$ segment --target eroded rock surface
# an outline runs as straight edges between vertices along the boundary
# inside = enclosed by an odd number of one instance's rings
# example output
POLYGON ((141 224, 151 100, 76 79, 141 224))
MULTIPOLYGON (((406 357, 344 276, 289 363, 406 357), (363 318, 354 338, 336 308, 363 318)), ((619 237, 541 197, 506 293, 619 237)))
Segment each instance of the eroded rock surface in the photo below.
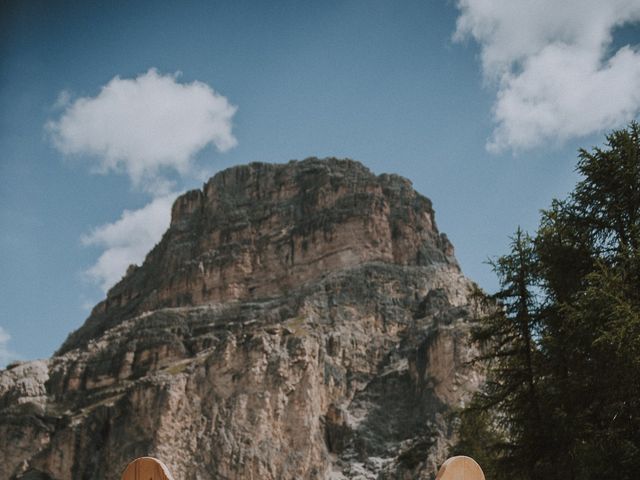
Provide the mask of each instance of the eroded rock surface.
POLYGON ((223 170, 198 190, 186 193, 174 203, 170 228, 140 267, 132 268, 50 360, 22 363, 0 372, 0 479, 117 479, 130 459, 147 454, 161 458, 180 479, 401 479, 432 478, 452 439, 450 410, 464 402, 482 380, 470 367, 469 327, 471 282, 461 274, 448 239, 437 230, 430 201, 414 191, 409 181, 394 175, 376 175, 352 160, 310 159, 281 165, 255 164, 223 170))

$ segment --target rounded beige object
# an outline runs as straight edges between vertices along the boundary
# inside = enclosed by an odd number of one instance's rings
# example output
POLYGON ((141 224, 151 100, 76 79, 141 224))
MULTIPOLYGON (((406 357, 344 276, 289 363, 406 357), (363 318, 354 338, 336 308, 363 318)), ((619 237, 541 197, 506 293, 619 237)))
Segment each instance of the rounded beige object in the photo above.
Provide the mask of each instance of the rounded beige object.
POLYGON ((152 457, 141 457, 128 464, 122 475, 122 480, 174 480, 168 469, 162 462, 152 457))
POLYGON ((484 474, 480 466, 472 458, 465 456, 456 456, 450 458, 444 462, 437 474, 436 480, 485 480, 484 474))

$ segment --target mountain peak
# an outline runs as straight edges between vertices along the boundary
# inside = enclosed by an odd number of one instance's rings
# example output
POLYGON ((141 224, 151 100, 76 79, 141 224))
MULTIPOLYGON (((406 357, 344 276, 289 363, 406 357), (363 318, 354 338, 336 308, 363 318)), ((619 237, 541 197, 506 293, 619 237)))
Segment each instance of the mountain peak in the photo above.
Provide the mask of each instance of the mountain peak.
POLYGON ((449 413, 469 399, 483 377, 469 362, 476 352, 470 343, 471 282, 460 273, 448 241, 436 228, 431 201, 414 191, 409 181, 396 175, 375 175, 357 161, 332 159, 310 159, 278 165, 255 163, 221 171, 200 189, 185 193, 174 203, 170 227, 140 267, 132 268, 51 359, 12 365, 0 375, 0 478, 99 479, 116 480, 133 457, 151 455, 163 460, 178 478, 277 479, 431 478, 447 454, 454 429, 449 413))
POLYGON ((375 175, 361 163, 348 159, 309 159, 281 164, 253 163, 223 170, 206 182, 202 189, 189 191, 179 197, 173 205, 171 224, 161 241, 149 254, 140 268, 132 268, 124 278, 108 292, 106 299, 97 305, 84 325, 70 336, 61 348, 60 353, 76 347, 133 315, 159 308, 204 305, 226 301, 241 301, 279 296, 299 285, 318 280, 322 276, 369 262, 381 262, 402 265, 423 265, 445 263, 457 268, 452 246, 436 227, 431 201, 414 190, 410 181, 397 175, 375 175))

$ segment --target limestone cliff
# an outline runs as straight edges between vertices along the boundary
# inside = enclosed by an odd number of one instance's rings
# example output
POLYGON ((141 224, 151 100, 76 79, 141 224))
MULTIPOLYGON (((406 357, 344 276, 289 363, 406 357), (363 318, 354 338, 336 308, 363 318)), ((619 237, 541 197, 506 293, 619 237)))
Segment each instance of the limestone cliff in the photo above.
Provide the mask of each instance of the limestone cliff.
POLYGON ((51 359, 17 364, 0 373, 0 479, 117 479, 129 459, 148 454, 161 458, 179 479, 399 479, 432 478, 436 464, 445 457, 452 432, 448 411, 465 401, 481 379, 469 366, 470 282, 461 274, 448 239, 437 231, 431 201, 415 192, 408 180, 395 175, 375 175, 354 160, 309 159, 280 165, 254 163, 221 171, 200 189, 185 193, 173 205, 171 226, 140 267, 132 267, 51 359))

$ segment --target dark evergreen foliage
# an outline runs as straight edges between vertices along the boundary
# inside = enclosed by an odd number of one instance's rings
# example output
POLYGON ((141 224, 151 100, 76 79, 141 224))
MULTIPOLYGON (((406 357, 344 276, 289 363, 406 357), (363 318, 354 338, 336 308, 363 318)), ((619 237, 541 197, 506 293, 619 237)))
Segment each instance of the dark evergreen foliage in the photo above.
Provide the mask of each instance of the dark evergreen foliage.
POLYGON ((577 170, 583 177, 565 201, 554 200, 550 208, 543 212, 539 229, 533 239, 518 229, 513 239, 510 252, 492 263, 501 285, 501 290, 488 299, 476 321, 475 337, 484 352, 478 361, 484 363, 488 375, 486 384, 461 415, 459 453, 465 452, 481 460, 491 479, 630 480, 640 478, 640 127, 636 122, 607 136, 606 147, 579 151, 577 170))

